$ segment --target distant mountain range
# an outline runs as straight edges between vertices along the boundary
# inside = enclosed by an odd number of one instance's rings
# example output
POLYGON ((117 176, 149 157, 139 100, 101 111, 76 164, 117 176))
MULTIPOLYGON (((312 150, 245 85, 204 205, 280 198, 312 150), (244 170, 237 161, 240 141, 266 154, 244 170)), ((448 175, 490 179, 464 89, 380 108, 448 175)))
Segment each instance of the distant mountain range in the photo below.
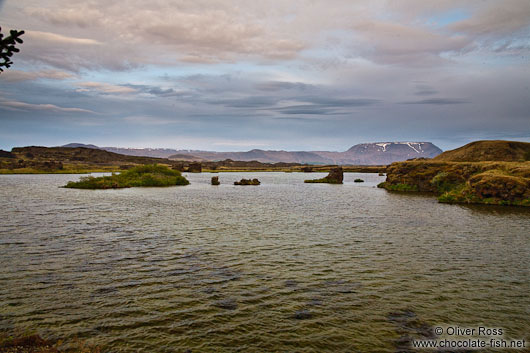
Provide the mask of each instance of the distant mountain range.
POLYGON ((67 144, 61 147, 77 147, 96 148, 125 155, 167 158, 175 160, 202 161, 217 161, 229 159, 236 161, 258 161, 264 163, 276 163, 280 162, 289 163, 360 165, 385 165, 397 161, 402 161, 413 158, 432 158, 442 153, 441 149, 429 142, 380 142, 358 144, 353 146, 345 152, 317 151, 282 151, 254 149, 246 152, 222 152, 149 148, 142 149, 110 147, 101 147, 76 143, 67 144))

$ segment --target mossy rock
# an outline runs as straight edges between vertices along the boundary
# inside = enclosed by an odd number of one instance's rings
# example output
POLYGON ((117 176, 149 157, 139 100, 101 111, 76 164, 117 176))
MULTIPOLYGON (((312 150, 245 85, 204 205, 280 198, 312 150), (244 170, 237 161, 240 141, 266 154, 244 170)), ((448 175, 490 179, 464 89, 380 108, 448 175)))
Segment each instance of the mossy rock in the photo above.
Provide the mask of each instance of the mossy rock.
POLYGON ((260 185, 260 181, 258 179, 254 178, 255 179, 242 179, 238 182, 234 182, 234 185, 253 185, 255 186, 260 185))
POLYGON ((342 184, 343 182, 343 169, 340 167, 335 167, 337 168, 332 168, 329 173, 326 177, 320 179, 306 180, 303 182, 308 183, 321 183, 338 184, 342 184))

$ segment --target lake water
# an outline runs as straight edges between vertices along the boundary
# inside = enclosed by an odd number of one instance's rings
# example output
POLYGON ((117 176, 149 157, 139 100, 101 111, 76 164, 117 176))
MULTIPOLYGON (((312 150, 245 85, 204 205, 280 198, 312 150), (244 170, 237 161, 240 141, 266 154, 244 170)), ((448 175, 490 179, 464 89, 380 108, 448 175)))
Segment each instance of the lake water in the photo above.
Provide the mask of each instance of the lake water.
POLYGON ((345 174, 345 185, 304 184, 303 179, 323 177, 321 173, 207 173, 187 175, 191 186, 92 191, 58 188, 78 175, 0 175, 0 330, 35 330, 47 337, 72 339, 76 337, 101 346, 105 352, 283 352, 395 352, 399 337, 418 333, 424 325, 484 326, 505 328, 505 338, 530 338, 530 213, 528 209, 466 206, 439 204, 433 196, 390 193, 374 187, 385 178, 374 174, 345 174), (234 181, 255 176, 263 183, 259 186, 232 186, 234 181), (212 175, 219 175, 222 186, 209 186, 212 175), (360 184, 352 181, 359 177, 367 182, 360 184))

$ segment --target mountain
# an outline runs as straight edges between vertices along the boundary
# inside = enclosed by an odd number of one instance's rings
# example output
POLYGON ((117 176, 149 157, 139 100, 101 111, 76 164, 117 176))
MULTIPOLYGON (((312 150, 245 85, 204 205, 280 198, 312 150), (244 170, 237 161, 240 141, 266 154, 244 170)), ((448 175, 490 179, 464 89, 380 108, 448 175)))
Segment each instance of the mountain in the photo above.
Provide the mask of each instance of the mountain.
POLYGON ((220 160, 229 159, 239 161, 247 161, 254 160, 266 163, 275 163, 279 162, 292 163, 325 164, 360 165, 385 165, 397 161, 402 161, 413 158, 431 158, 441 153, 443 151, 430 142, 382 142, 378 143, 366 143, 353 146, 345 152, 313 151, 295 151, 291 152, 287 151, 268 151, 256 149, 246 152, 220 152, 198 151, 179 151, 178 156, 174 155, 167 157, 170 159, 177 159, 187 156, 189 160, 212 160, 216 161, 220 160))
POLYGON ((530 160, 530 143, 513 141, 497 140, 483 140, 472 142, 454 150, 446 151, 434 158, 434 160, 439 161, 468 162, 491 161, 525 161, 530 160))
POLYGON ((170 156, 179 152, 179 151, 174 149, 154 148, 131 148, 109 147, 101 147, 90 144, 74 143, 71 143, 57 147, 75 148, 79 147, 95 149, 99 149, 119 154, 131 156, 141 156, 157 158, 166 158, 170 156))
POLYGON ((319 164, 364 165, 386 165, 396 161, 402 161, 413 158, 431 158, 441 153, 440 149, 430 142, 381 142, 358 144, 343 152, 319 151, 299 151, 265 150, 255 149, 244 152, 223 152, 169 149, 157 148, 142 148, 99 147, 92 145, 73 143, 60 147, 78 147, 93 148, 130 156, 143 156, 157 158, 168 158, 174 160, 203 162, 208 161, 220 161, 228 159, 235 161, 258 161, 262 163, 296 163, 319 164))
POLYGON ((258 161, 264 163, 301 163, 324 164, 329 164, 330 160, 315 153, 311 152, 297 151, 298 152, 282 151, 270 151, 254 149, 246 152, 224 152, 202 151, 179 151, 177 155, 169 156, 168 159, 181 159, 186 156, 191 160, 202 161, 200 160, 219 161, 228 159, 236 161, 258 161))
POLYGON ((96 149, 100 149, 99 147, 91 144, 74 143, 70 143, 62 146, 58 146, 58 147, 75 148, 81 147, 86 148, 96 149))
POLYGON ((108 147, 100 147, 107 151, 125 155, 134 156, 144 156, 156 158, 167 158, 172 155, 180 152, 174 149, 156 148, 130 148, 108 147))

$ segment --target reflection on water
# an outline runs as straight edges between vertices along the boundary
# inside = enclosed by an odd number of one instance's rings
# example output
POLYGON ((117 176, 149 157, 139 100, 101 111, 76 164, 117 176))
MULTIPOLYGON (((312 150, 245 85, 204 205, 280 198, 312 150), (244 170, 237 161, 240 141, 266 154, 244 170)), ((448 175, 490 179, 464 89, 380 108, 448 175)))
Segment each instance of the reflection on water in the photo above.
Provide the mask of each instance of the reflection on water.
POLYGON ((374 187, 385 178, 372 174, 345 174, 345 185, 304 184, 303 179, 320 177, 326 174, 278 173, 188 174, 191 185, 184 187, 89 191, 57 188, 78 176, 66 175, 30 175, 0 176, 0 267, 0 329, 24 328, 36 329, 50 337, 82 338, 109 351, 171 351, 216 352, 220 351, 359 352, 395 352, 404 329, 421 336, 431 325, 446 323, 466 327, 482 325, 505 328, 507 337, 529 338, 530 283, 529 248, 530 214, 527 209, 474 207, 438 204, 434 198, 391 193, 374 187), (234 186, 230 184, 244 177, 258 177, 262 186, 234 186), (209 185, 211 175, 218 175, 222 184, 216 187, 209 185), (423 326, 408 328, 417 319, 423 326), (352 182, 359 176, 365 183, 352 182))

